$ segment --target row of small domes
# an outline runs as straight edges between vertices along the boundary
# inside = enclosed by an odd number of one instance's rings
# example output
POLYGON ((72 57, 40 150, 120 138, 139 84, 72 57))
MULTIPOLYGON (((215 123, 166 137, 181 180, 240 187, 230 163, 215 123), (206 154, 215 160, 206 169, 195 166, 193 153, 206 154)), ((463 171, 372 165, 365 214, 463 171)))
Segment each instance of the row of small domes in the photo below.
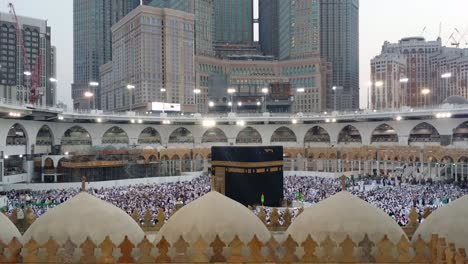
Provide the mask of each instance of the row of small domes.
MULTIPOLYGON (((126 235, 136 244, 144 239, 144 232, 128 214, 113 205, 83 192, 68 201, 50 210, 34 222, 22 237, 23 242, 33 238, 40 244, 46 243, 50 236, 62 245, 69 238, 78 246, 88 237, 96 243, 101 243, 107 235, 116 243, 122 242, 126 235)), ((329 235, 334 241, 343 241, 348 234, 353 241, 361 241, 367 233, 370 240, 377 242, 387 235, 392 242, 397 243, 405 233, 385 212, 346 192, 341 192, 304 210, 302 214, 295 219, 286 232, 296 241, 300 243, 310 234, 315 241, 322 241, 329 235)), ((172 244, 182 235, 188 243, 196 242, 200 235, 207 241, 213 241, 217 233, 224 242, 230 242, 236 234, 245 243, 249 242, 254 234, 265 243, 272 236, 260 219, 244 206, 216 192, 211 192, 179 209, 163 226, 158 235, 158 239, 163 236, 172 244)), ((468 196, 465 196, 434 212, 422 223, 413 238, 417 238, 420 234, 427 242, 432 234, 438 234, 459 247, 468 248, 468 231, 465 227, 465 220, 468 216, 468 196)), ((7 217, 0 213, 0 241, 7 243, 14 237, 21 237, 20 233, 7 217)))

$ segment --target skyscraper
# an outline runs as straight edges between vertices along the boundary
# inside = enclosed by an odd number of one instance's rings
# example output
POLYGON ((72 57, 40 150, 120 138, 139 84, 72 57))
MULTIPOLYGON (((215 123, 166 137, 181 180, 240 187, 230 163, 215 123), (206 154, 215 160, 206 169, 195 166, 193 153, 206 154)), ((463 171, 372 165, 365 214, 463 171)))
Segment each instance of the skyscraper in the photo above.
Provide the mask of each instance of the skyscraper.
POLYGON ((146 5, 162 8, 169 8, 191 13, 195 15, 195 52, 197 55, 208 56, 214 56, 213 44, 215 27, 214 20, 214 4, 215 0, 152 0, 146 5))
POLYGON ((319 0, 259 0, 259 30, 261 50, 266 55, 271 55, 281 60, 314 57, 319 56, 319 40, 320 36, 319 19, 319 0))
POLYGON ((13 15, 6 13, 0 13, 0 48, 1 52, 0 57, 0 97, 13 101, 24 103, 29 103, 30 91, 33 75, 36 70, 40 72, 36 89, 36 95, 39 97, 36 103, 44 105, 52 105, 54 96, 52 87, 54 84, 49 81, 49 77, 53 77, 53 58, 51 42, 51 29, 47 24, 47 20, 38 19, 29 17, 17 16, 24 47, 25 54, 28 64, 24 65, 22 50, 18 48, 18 39, 15 19, 13 15), (28 75, 23 73, 27 71, 31 73, 28 75))
POLYGON ((215 20, 216 24, 215 37, 215 42, 226 43, 245 44, 250 45, 253 41, 253 0, 215 0, 215 20))
POLYGON ((100 108, 100 87, 89 87, 89 82, 99 82, 99 67, 112 59, 112 49, 111 26, 140 4, 140 0, 74 0, 73 4, 74 36, 74 82, 72 85, 72 98, 74 101, 74 107, 83 109, 88 107, 88 102, 95 102, 94 108, 100 108), (94 94, 93 101, 84 98, 84 92, 91 89, 94 94))
POLYGON ((320 48, 321 56, 331 63, 332 75, 329 86, 327 89, 327 105, 328 109, 334 109, 334 92, 341 91, 340 96, 341 104, 338 104, 338 110, 359 108, 359 0, 320 0, 320 48), (343 88, 333 90, 333 86, 343 88))
POLYGON ((169 8, 159 8, 148 6, 139 6, 112 27, 113 41, 112 61, 101 66, 102 106, 103 110, 114 111, 133 110, 148 111, 147 107, 149 103, 154 102, 181 104, 181 110, 185 112, 194 112, 194 95, 193 90, 195 86, 194 51, 194 15, 186 12, 169 8), (126 88, 129 84, 133 85, 132 90, 126 88))
POLYGON ((259 0, 259 40, 262 52, 266 55, 273 56, 277 58, 279 57, 279 0, 259 0))

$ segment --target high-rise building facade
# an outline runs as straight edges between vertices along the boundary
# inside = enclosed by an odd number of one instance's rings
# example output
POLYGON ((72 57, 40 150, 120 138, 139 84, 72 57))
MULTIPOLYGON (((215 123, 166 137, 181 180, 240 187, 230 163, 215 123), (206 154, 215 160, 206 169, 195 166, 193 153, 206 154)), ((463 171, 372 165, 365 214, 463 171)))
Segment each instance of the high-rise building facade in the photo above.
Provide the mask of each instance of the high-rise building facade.
POLYGON ((407 87, 408 82, 406 68, 406 58, 399 54, 383 54, 378 56, 377 56, 371 60, 371 81, 376 84, 372 85, 370 94, 371 106, 372 109, 396 109, 406 105, 407 95, 407 87))
POLYGON ((162 8, 169 8, 194 14, 195 18, 195 54, 203 56, 214 56, 213 44, 215 31, 214 4, 215 0, 152 0, 146 5, 162 8))
MULTIPOLYGON (((404 88, 402 97, 404 98, 403 105, 413 107, 424 107, 422 106, 433 104, 433 94, 437 92, 438 88, 434 89, 432 83, 433 78, 430 73, 431 63, 431 58, 441 53, 442 51, 442 47, 441 38, 434 41, 427 41, 421 37, 402 38, 398 43, 384 42, 380 56, 388 55, 397 56, 402 56, 405 61, 406 71, 407 75, 401 78, 405 80, 402 86, 404 88), (429 90, 429 94, 423 92, 423 90, 429 90)), ((373 91, 377 89, 376 84, 385 85, 386 80, 381 80, 376 76, 371 76, 373 83, 371 89, 373 91)))
POLYGON ((437 105, 443 103, 449 96, 461 96, 468 99, 468 49, 451 48, 443 47, 440 53, 430 58, 430 68, 431 84, 429 88, 433 88, 433 92, 431 93, 432 103, 437 105))
POLYGON ((21 16, 17 16, 24 48, 25 54, 22 54, 23 50, 19 47, 16 24, 16 20, 12 14, 4 13, 0 13, 0 97, 4 98, 10 101, 22 103, 30 103, 30 89, 36 71, 39 72, 36 90, 37 101, 35 103, 43 105, 52 105, 55 91, 51 88, 56 84, 52 84, 49 80, 53 75, 53 58, 51 42, 51 29, 45 20, 21 16), (24 64, 23 55, 25 55, 28 64, 24 64), (25 72, 31 73, 26 76, 25 72))
POLYGON ((277 59, 279 56, 279 45, 280 41, 279 36, 279 8, 280 0, 259 0, 259 39, 261 50, 265 55, 273 56, 277 59))
POLYGON ((283 1, 279 0, 279 38, 280 42, 279 47, 279 59, 283 60, 287 59, 304 58, 318 56, 320 47, 319 8, 319 0, 289 0, 283 1))
POLYGON ((74 82, 72 85, 72 98, 74 101, 74 107, 83 109, 89 107, 88 102, 95 102, 94 108, 100 108, 100 94, 101 86, 89 86, 90 82, 99 82, 99 67, 112 59, 112 48, 111 27, 118 21, 140 4, 140 0, 73 0, 73 7, 74 39, 74 82), (89 100, 84 97, 84 93, 90 89, 94 94, 93 100, 89 100))
POLYGON ((112 111, 124 111, 129 110, 148 111, 148 104, 155 102, 181 104, 181 110, 185 112, 193 112, 195 103, 193 90, 195 86, 194 51, 195 36, 194 21, 194 15, 186 12, 168 8, 159 8, 148 6, 139 6, 112 27, 113 48, 112 61, 101 66, 101 77, 102 95, 101 102, 103 110, 112 111), (133 89, 128 89, 128 85, 132 85, 133 89))
POLYGON ((274 106, 284 105, 289 111, 298 112, 319 112, 325 110, 325 90, 328 71, 326 62, 317 56, 303 59, 296 59, 279 61, 275 60, 252 60, 247 57, 237 60, 202 57, 196 57, 196 72, 197 88, 201 89, 202 93, 197 99, 198 111, 203 112, 209 111, 208 102, 213 101, 216 105, 228 110, 229 100, 237 111, 258 111, 269 109, 274 106), (262 89, 272 87, 278 84, 284 84, 290 88, 287 101, 277 101, 272 98, 270 88, 266 96, 262 93, 262 89), (236 93, 228 94, 227 88, 235 89, 236 93), (242 102, 242 106, 238 106, 237 102, 242 102), (268 107, 263 106, 265 101, 268 107))
POLYGON ((222 43, 245 44, 251 44, 253 41, 253 0, 214 0, 215 12, 215 22, 216 26, 215 33, 215 41, 222 43))
POLYGON ((331 64, 332 74, 327 93, 328 109, 334 109, 334 99, 336 88, 334 91, 331 87, 341 87, 342 103, 338 105, 338 110, 359 109, 359 0, 320 0, 320 48, 321 56, 331 64))
POLYGON ((259 0, 259 35, 261 51, 266 55, 271 55, 278 59, 283 60, 299 58, 315 57, 319 55, 320 43, 319 4, 319 0, 259 0))

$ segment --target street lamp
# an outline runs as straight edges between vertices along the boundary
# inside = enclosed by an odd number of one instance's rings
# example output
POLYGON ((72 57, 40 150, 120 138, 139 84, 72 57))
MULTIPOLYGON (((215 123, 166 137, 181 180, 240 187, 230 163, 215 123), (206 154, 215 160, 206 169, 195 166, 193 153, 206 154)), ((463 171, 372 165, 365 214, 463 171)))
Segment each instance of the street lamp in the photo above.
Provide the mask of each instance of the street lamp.
POLYGON ((304 93, 305 92, 305 88, 298 88, 295 90, 299 93, 304 93))
POLYGON ((201 89, 200 89, 197 88, 193 90, 194 94, 194 98, 195 102, 196 112, 198 112, 198 108, 197 95, 201 93, 201 89))
POLYGON ((86 91, 84 94, 85 97, 88 98, 88 111, 90 111, 91 107, 91 99, 94 95, 94 93, 90 91, 86 91))
MULTIPOLYGON (((376 99, 379 98, 376 96, 381 95, 382 95, 382 93, 381 91, 378 95, 377 90, 376 88, 375 93, 375 102, 376 100, 375 106, 372 107, 377 108, 378 104, 378 101, 380 101, 381 105, 380 103, 380 108, 383 108, 383 98, 381 98, 381 100, 376 99)), ((375 83, 375 87, 378 88, 382 88, 384 86, 384 82, 382 81, 376 81, 375 83)))
POLYGON ((33 75, 32 74, 30 71, 24 71, 24 75, 29 76, 33 75))
POLYGON ((427 101, 427 95, 429 95, 431 91, 429 90, 431 89, 425 88, 421 90, 421 93, 424 97, 424 107, 426 107, 427 101))
POLYGON ((236 89, 232 88, 228 88, 227 91, 230 96, 230 103, 229 101, 228 106, 230 106, 231 110, 231 114, 233 111, 233 95, 236 91, 236 89))
POLYGON ((265 87, 261 89, 261 91, 263 94, 263 112, 266 112, 267 110, 266 95, 268 94, 269 90, 267 87, 265 87))
POLYGON ((399 80, 400 83, 405 85, 405 87, 404 92, 400 92, 399 98, 401 96, 400 102, 401 100, 401 105, 406 105, 406 101, 407 87, 407 83, 409 82, 409 78, 405 77, 404 77, 399 80))
MULTIPOLYGON (((93 97, 93 106, 95 109, 95 99, 94 95, 95 91, 95 87, 99 86, 99 83, 95 81, 90 81, 89 84, 90 87, 93 87, 93 96, 90 97, 93 97)), ((89 103, 90 105, 90 100, 89 103)))
POLYGON ((444 93, 444 97, 447 98, 449 93, 448 90, 449 92, 449 82, 448 78, 449 80, 452 76, 452 73, 451 72, 447 72, 443 74, 442 73, 441 78, 444 79, 446 81, 444 85, 444 89, 442 89, 442 93, 444 93))
POLYGON ((128 91, 129 89, 130 97, 129 109, 130 113, 132 111, 133 95, 132 90, 135 89, 135 85, 129 84, 127 86, 128 91))
POLYGON ((338 91, 344 90, 343 89, 343 87, 341 86, 333 86, 332 89, 334 92, 334 111, 338 110, 337 109, 337 95, 338 91))

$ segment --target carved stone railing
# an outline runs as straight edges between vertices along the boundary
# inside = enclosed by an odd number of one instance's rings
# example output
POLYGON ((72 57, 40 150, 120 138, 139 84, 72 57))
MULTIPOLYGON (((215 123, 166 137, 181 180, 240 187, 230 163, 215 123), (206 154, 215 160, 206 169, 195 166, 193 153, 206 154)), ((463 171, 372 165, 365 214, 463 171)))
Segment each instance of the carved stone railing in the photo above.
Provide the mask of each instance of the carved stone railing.
MULTIPOLYGON (((286 208, 280 222, 280 215, 277 208, 273 208, 269 216, 269 221, 267 221, 267 215, 264 207, 262 207, 257 215, 259 218, 267 227, 271 231, 277 232, 286 231, 294 219, 291 213, 292 208, 286 208)), ((157 214, 153 214, 152 211, 147 210, 142 216, 136 211, 133 212, 131 216, 140 226, 145 232, 155 232, 160 230, 168 218, 162 209, 159 209, 157 214)), ((11 215, 7 215, 13 223, 17 226, 21 233, 25 232, 34 221, 38 218, 29 207, 26 208, 25 219, 22 224, 17 218, 17 209, 14 209, 11 215)), ((410 220, 407 226, 402 228, 410 239, 412 237, 419 225, 418 218, 419 216, 414 208, 410 212, 409 218, 410 220)), ((423 215, 423 218, 427 218, 430 214, 430 210, 426 210, 423 215)), ((299 208, 296 217, 300 215, 305 208, 299 208)))
POLYGON ((305 241, 296 241, 290 236, 280 242, 273 237, 267 242, 262 242, 255 236, 246 244, 236 236, 230 241, 224 241, 217 235, 213 241, 206 241, 200 236, 195 242, 189 243, 181 236, 175 243, 171 244, 163 237, 154 243, 145 237, 140 243, 132 243, 127 237, 122 241, 116 242, 110 240, 108 236, 97 244, 88 238, 79 245, 75 244, 69 239, 63 244, 59 244, 52 237, 45 244, 39 244, 33 238, 23 244, 16 238, 8 242, 0 242, 0 263, 157 263, 202 263, 206 262, 229 263, 290 263, 294 262, 311 263, 406 263, 421 264, 425 263, 446 264, 466 264, 468 260, 464 249, 457 249, 455 245, 434 234, 428 242, 423 241, 420 237, 412 244, 403 236, 396 245, 385 236, 379 241, 371 241, 366 234, 362 241, 354 241, 348 236, 342 241, 334 241, 328 236, 322 241, 314 241, 309 234, 305 241))

